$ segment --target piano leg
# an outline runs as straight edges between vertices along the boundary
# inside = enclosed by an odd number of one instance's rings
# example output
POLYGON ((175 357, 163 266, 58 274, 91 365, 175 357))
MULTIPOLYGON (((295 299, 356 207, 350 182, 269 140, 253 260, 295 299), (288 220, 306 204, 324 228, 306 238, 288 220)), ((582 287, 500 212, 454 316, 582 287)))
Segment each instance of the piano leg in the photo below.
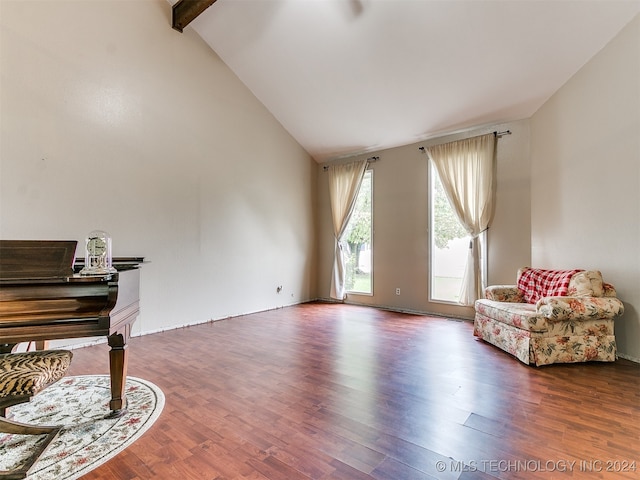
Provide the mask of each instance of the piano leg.
POLYGON ((128 335, 116 332, 108 337, 108 343, 111 348, 109 353, 110 367, 111 399, 109 406, 112 412, 106 418, 116 418, 122 416, 126 411, 126 401, 125 388, 127 372, 128 356, 126 341, 128 335))

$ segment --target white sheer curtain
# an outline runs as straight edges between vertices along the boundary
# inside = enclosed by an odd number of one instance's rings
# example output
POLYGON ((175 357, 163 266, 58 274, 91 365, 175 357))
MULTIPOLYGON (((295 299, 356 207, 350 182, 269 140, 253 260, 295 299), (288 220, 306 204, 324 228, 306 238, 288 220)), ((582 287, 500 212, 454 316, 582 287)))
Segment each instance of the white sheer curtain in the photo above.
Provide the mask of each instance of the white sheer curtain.
POLYGON ((437 171, 448 198, 461 223, 472 238, 461 289, 459 303, 466 305, 473 305, 476 299, 481 298, 483 287, 479 250, 479 235, 489 227, 495 208, 496 173, 496 158, 495 154, 496 138, 495 133, 489 134, 427 148, 427 152, 437 171))
POLYGON ((342 300, 346 297, 345 285, 346 251, 349 248, 343 238, 356 202, 356 198, 366 170, 367 160, 341 165, 336 165, 328 167, 329 181, 329 190, 335 240, 335 254, 331 284, 330 297, 342 300))

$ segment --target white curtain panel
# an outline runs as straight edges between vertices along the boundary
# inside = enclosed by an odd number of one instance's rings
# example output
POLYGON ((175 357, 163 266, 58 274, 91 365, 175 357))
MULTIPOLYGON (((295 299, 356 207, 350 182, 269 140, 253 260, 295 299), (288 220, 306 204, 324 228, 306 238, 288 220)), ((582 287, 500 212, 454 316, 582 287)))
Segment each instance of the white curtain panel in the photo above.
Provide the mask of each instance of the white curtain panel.
POLYGON ((342 165, 333 165, 328 168, 330 201, 335 239, 335 253, 330 293, 331 298, 342 300, 346 297, 345 284, 346 253, 349 248, 343 238, 355 205, 358 192, 362 182, 368 161, 364 160, 342 165))
POLYGON ((437 171, 448 198, 461 223, 472 238, 458 303, 472 307, 476 299, 481 298, 483 289, 479 252, 479 235, 489 227, 495 210, 496 172, 496 135, 492 133, 427 148, 427 152, 437 171))

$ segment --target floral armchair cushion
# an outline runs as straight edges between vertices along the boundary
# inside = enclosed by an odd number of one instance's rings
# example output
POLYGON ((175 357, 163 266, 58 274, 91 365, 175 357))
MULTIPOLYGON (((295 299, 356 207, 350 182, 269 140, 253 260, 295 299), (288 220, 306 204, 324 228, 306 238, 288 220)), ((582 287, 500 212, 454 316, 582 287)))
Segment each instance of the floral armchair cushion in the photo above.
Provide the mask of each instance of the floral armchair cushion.
POLYGON ((577 273, 572 277, 568 287, 567 296, 582 297, 588 296, 592 297, 615 296, 615 291, 613 291, 613 295, 611 295, 613 288, 612 286, 604 283, 601 272, 594 270, 589 270, 587 271, 581 271, 577 273), (607 293, 605 287, 609 287, 609 288, 607 293))
MULTIPOLYGON (((530 304, 535 308, 527 309, 526 314, 520 311, 520 316, 526 316, 528 323, 537 318, 536 323, 543 318, 553 321, 592 319, 614 318, 624 313, 624 305, 616 296, 615 288, 611 285, 604 282, 600 271, 593 271, 577 270, 569 280, 565 295, 557 295, 540 297, 534 302, 527 302, 525 292, 521 289, 514 285, 498 285, 490 286, 485 289, 485 298, 497 302, 519 303, 530 304)), ((518 270, 518 281, 524 272, 531 269, 526 268, 518 270)), ((504 309, 495 305, 490 305, 483 308, 504 309)), ((514 313, 511 309, 507 308, 506 312, 514 313)), ((497 315, 493 311, 491 315, 497 315)))

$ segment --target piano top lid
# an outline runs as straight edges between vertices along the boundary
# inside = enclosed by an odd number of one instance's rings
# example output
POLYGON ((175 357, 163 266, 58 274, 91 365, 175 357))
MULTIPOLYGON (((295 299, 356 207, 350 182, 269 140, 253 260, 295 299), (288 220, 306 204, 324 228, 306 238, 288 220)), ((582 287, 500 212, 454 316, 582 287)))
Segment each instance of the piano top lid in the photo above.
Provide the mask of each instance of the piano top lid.
POLYGON ((0 240, 0 280, 38 278, 65 278, 73 275, 73 267, 77 245, 77 240, 0 240))
MULTIPOLYGON (((150 262, 145 261, 145 257, 112 257, 112 265, 117 271, 121 271, 135 269, 139 268, 142 264, 150 262)), ((85 264, 85 258, 79 257, 75 259, 74 267, 74 271, 76 274, 81 271, 85 264)))

